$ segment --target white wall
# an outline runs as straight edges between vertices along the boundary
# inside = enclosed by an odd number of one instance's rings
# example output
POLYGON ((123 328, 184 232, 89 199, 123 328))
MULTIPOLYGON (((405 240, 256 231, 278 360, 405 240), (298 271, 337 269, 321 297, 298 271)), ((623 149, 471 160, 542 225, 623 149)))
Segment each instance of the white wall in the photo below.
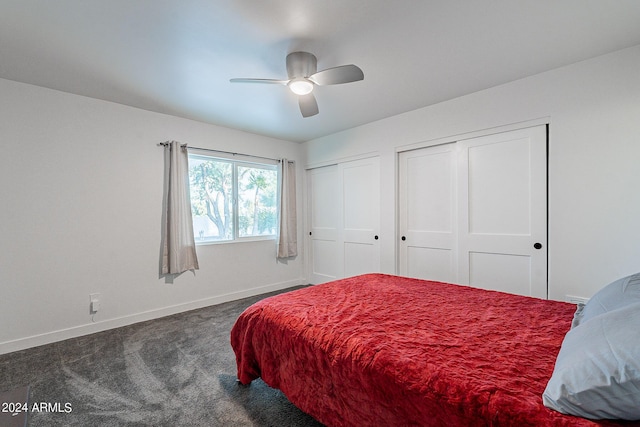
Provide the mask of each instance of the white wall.
MULTIPOLYGON (((287 263, 275 262, 275 241, 198 246, 200 270, 194 274, 186 273, 169 283, 159 276, 160 234, 163 186, 163 151, 156 143, 168 140, 176 140, 198 147, 212 148, 272 157, 286 157, 301 163, 301 145, 38 87, 0 79, 0 353, 7 352, 185 310, 299 284, 303 277, 302 255, 287 263), (101 293, 101 308, 92 321, 89 311, 89 293, 101 293)), ((302 200, 302 187, 298 185, 298 199, 302 200)))
MULTIPOLYGON (((640 271, 640 170, 637 163, 640 158, 640 46, 631 48, 527 78, 428 107, 385 119, 305 143, 307 165, 316 165, 375 151, 381 155, 381 236, 395 236, 396 174, 396 152, 401 148, 472 132, 540 119, 550 123, 549 180, 549 297, 563 301, 567 295, 589 297, 605 284, 619 277, 640 271)), ((396 249, 394 244, 383 247, 382 260, 383 272, 396 273, 396 249)))

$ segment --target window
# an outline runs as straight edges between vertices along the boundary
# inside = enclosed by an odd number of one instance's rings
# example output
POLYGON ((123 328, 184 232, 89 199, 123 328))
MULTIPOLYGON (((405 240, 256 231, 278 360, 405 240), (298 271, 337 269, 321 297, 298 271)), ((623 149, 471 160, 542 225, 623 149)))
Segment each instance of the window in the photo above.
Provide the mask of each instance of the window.
POLYGON ((197 244, 248 239, 275 238, 277 227, 277 205, 278 171, 276 165, 241 162, 213 157, 189 154, 189 174, 194 233, 197 244))

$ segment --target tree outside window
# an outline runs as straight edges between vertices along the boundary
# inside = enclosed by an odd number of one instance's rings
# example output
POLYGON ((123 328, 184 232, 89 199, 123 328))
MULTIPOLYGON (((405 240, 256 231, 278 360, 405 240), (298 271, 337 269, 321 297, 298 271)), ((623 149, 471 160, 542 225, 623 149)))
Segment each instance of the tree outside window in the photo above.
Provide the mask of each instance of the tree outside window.
POLYGON ((189 155, 189 169, 193 222, 196 241, 202 243, 227 241, 250 238, 274 238, 276 233, 277 215, 277 189, 278 173, 275 165, 258 164, 239 162, 205 156, 189 155))

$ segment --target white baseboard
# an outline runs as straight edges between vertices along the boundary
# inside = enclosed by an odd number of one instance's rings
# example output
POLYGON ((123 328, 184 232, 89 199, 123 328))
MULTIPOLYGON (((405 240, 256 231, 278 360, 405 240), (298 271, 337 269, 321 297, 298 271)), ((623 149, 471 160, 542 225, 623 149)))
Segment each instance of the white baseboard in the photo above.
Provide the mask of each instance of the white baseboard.
POLYGON ((285 289, 305 283, 303 278, 249 289, 176 305, 106 320, 27 337, 0 343, 0 354, 4 354, 77 337, 125 326, 144 321, 151 320, 179 313, 236 300, 274 291, 285 289))

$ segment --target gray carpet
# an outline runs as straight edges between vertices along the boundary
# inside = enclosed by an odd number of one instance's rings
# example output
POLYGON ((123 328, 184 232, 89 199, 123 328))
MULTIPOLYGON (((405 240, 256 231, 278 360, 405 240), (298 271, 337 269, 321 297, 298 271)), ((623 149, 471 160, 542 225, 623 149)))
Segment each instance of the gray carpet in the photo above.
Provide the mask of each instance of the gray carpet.
POLYGON ((260 379, 247 386, 237 385, 235 358, 229 343, 229 334, 234 321, 245 308, 269 294, 213 306, 74 339, 0 356, 0 392, 27 385, 31 386, 29 405, 44 403, 49 407, 28 414, 28 426, 322 426, 318 422, 292 405, 280 391, 269 388, 260 379))

